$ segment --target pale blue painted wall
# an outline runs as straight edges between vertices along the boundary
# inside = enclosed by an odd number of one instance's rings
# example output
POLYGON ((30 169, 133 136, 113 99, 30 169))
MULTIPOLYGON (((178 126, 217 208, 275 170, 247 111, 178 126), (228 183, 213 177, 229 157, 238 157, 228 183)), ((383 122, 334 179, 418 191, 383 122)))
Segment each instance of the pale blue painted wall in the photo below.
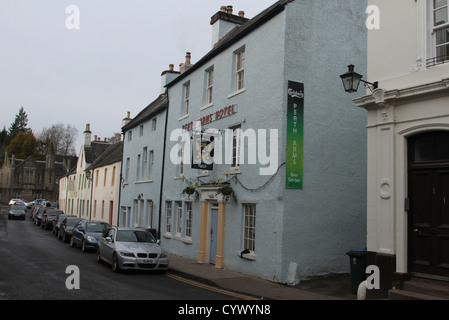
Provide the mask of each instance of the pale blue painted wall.
MULTIPOLYGON (((345 254, 349 249, 365 247, 366 240, 366 146, 365 113, 355 108, 351 100, 356 96, 343 92, 339 74, 344 73, 348 64, 353 63, 361 74, 366 74, 366 31, 364 27, 366 2, 358 0, 338 1, 321 0, 309 1, 297 1, 287 5, 284 11, 183 79, 169 88, 170 109, 168 123, 168 133, 186 123, 231 104, 238 104, 238 114, 212 123, 208 127, 223 129, 240 123, 243 129, 279 129, 279 165, 285 162, 285 135, 288 80, 303 82, 305 86, 305 175, 304 190, 285 190, 285 165, 266 187, 257 192, 246 191, 240 184, 231 183, 237 193, 238 203, 231 202, 226 209, 225 259, 224 264, 226 268, 282 282, 287 281, 289 264, 293 262, 298 265, 297 279, 321 274, 349 272, 349 262, 345 254), (236 253, 243 248, 243 207, 244 202, 257 203, 256 238, 257 261, 242 260, 236 253), (229 98, 233 91, 233 53, 244 46, 246 51, 245 68, 245 91, 229 98), (205 70, 214 65, 214 105, 206 110, 200 110, 205 104, 205 70), (190 113, 188 118, 180 120, 183 101, 183 86, 189 80, 191 85, 190 113)), ((171 238, 162 239, 165 248, 170 252, 196 260, 198 256, 200 212, 200 201, 193 201, 193 233, 191 243, 171 238)), ((175 178, 177 168, 169 163, 169 153, 175 142, 167 141, 167 147, 163 201, 186 201, 180 195, 186 183, 175 178)), ((238 179, 248 188, 256 188, 266 183, 270 177, 259 175, 259 165, 243 165, 238 179)), ((229 169, 229 165, 216 165, 210 177, 221 178, 229 169)), ((197 170, 186 168, 186 178, 196 178, 197 170)), ((165 207, 164 203, 162 234, 165 230, 165 207)), ((192 52, 192 61, 200 59, 192 52)), ((176 213, 173 203, 173 224, 176 213)), ((204 182, 210 178, 201 178, 204 182)))

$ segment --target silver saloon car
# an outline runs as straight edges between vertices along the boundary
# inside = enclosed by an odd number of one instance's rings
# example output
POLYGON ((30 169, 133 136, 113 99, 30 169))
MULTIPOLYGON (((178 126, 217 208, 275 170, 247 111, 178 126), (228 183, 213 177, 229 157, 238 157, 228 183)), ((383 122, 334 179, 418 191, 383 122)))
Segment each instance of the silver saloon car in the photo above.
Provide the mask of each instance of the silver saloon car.
POLYGON ((169 259, 167 253, 164 251, 150 232, 143 228, 131 228, 111 227, 104 231, 99 241, 97 251, 97 262, 101 263, 104 261, 111 264, 113 271, 117 272, 121 270, 125 270, 129 269, 136 270, 151 270, 168 271, 169 259))

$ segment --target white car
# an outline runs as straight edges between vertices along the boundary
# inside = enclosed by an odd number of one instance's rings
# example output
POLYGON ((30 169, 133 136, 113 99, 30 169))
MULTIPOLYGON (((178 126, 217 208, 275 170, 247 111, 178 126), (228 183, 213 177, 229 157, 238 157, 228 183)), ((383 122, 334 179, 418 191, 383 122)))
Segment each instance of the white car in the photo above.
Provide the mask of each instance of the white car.
POLYGON ((168 255, 161 247, 157 241, 150 232, 143 228, 129 228, 111 227, 104 231, 99 241, 97 251, 97 263, 104 261, 111 264, 113 271, 117 272, 123 269, 142 270, 152 270, 167 271, 169 263, 168 255))
POLYGON ((8 206, 14 205, 14 204, 27 206, 28 204, 25 200, 19 199, 11 199, 8 204, 10 205, 8 206))

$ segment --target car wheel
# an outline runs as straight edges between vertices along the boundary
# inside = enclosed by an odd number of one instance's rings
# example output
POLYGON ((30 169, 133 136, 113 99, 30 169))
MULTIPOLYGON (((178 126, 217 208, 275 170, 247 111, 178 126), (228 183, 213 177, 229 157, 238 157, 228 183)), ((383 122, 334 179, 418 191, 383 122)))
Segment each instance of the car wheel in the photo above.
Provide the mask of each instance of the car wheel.
POLYGON ((118 272, 120 271, 117 255, 118 254, 114 253, 112 259, 112 269, 114 272, 118 272))
POLYGON ((100 250, 98 247, 97 251, 96 260, 97 263, 102 263, 102 260, 100 254, 100 250))

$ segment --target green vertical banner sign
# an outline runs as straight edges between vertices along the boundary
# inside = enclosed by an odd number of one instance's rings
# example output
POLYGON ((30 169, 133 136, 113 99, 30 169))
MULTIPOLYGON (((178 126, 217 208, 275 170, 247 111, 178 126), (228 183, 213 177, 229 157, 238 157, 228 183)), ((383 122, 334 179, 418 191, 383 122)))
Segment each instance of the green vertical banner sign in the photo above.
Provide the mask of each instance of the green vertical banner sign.
POLYGON ((293 189, 303 189, 303 169, 304 123, 304 84, 296 82, 290 81, 288 83, 288 95, 287 118, 287 139, 286 162, 286 188, 293 189))

